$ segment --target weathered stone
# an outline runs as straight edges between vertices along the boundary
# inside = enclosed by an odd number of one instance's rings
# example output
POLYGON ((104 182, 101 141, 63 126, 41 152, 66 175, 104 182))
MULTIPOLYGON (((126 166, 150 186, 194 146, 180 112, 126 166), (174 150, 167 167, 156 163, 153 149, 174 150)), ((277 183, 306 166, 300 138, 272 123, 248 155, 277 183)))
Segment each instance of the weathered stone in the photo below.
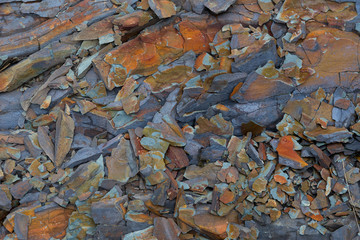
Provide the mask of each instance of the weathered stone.
POLYGON ((279 163, 293 168, 296 169, 301 169, 307 166, 308 165, 294 150, 294 143, 291 137, 292 136, 285 136, 281 138, 279 143, 276 149, 278 151, 279 157, 279 163))
POLYGON ((66 156, 70 150, 73 139, 75 126, 74 125, 74 121, 71 116, 68 116, 65 112, 61 111, 58 117, 56 124, 55 146, 55 163, 57 167, 61 166, 66 156))
POLYGON ((154 219, 154 233, 153 233, 156 238, 160 240, 171 239, 180 239, 179 236, 181 231, 173 219, 159 218, 159 217, 154 219))
POLYGON ((124 204, 126 200, 125 196, 119 198, 105 199, 91 204, 91 216, 96 224, 104 224, 115 225, 120 223, 124 218, 125 213, 123 207, 124 209, 124 204))
POLYGON ((50 205, 42 207, 36 209, 33 216, 29 215, 32 217, 29 225, 28 230, 27 239, 41 239, 60 238, 64 237, 66 233, 66 229, 68 225, 68 220, 73 210, 65 208, 59 207, 55 204, 56 205, 50 205))
POLYGON ((56 2, 49 0, 44 0, 40 2, 38 2, 22 3, 20 9, 21 12, 25 14, 29 14, 29 13, 38 15, 41 17, 46 17, 48 18, 55 17, 58 12, 60 11, 63 6, 65 2, 65 0, 56 1, 56 2))
POLYGON ((305 131, 304 134, 305 135, 311 139, 320 142, 331 143, 344 142, 348 142, 352 135, 351 131, 350 133, 346 128, 338 128, 331 126, 330 126, 326 128, 328 129, 317 128, 311 131, 305 131))
POLYGON ((30 181, 20 181, 13 185, 10 189, 11 195, 16 199, 21 199, 26 193, 32 189, 32 185, 28 182, 30 181))
POLYGON ((79 196, 83 194, 90 193, 98 188, 99 182, 105 176, 104 170, 103 159, 101 155, 97 161, 93 161, 80 165, 67 181, 62 186, 60 190, 65 195, 65 199, 70 201, 71 203, 75 203, 79 196))
POLYGON ((12 206, 11 201, 11 194, 9 197, 0 187, 0 207, 1 209, 6 211, 10 211, 12 206))
POLYGON ((175 166, 176 168, 180 169, 188 166, 189 164, 189 160, 185 152, 182 148, 170 146, 167 151, 166 154, 166 155, 171 161, 175 166))
POLYGON ((217 14, 224 12, 233 4, 237 1, 235 0, 226 1, 218 0, 207 0, 204 2, 204 6, 206 7, 214 13, 217 14))
POLYGON ((303 92, 309 92, 314 91, 320 86, 325 89, 334 88, 340 86, 349 89, 357 88, 357 82, 350 78, 347 78, 339 73, 346 72, 353 72, 359 70, 359 66, 355 64, 357 60, 358 52, 350 49, 358 49, 359 37, 355 34, 332 28, 327 28, 323 29, 317 29, 308 34, 301 45, 303 48, 298 47, 296 53, 299 57, 308 56, 307 60, 304 59, 303 64, 303 68, 313 69, 311 74, 304 74, 304 76, 301 80, 302 84, 298 88, 303 92), (344 50, 343 45, 349 47, 344 50), (336 64, 341 59, 341 64, 336 64), (337 61, 333 61, 335 57, 337 61))
POLYGON ((245 47, 243 51, 238 54, 240 55, 234 55, 235 62, 231 64, 232 72, 244 72, 249 73, 255 70, 259 67, 264 66, 268 61, 272 61, 276 66, 279 61, 279 56, 277 55, 276 48, 275 40, 267 34, 264 34, 260 40, 256 41, 249 47, 245 47))
POLYGON ((150 7, 160 19, 163 18, 168 18, 176 14, 176 6, 172 1, 166 0, 149 0, 149 2, 148 2, 150 7))
POLYGON ((327 168, 329 168, 331 163, 331 159, 319 148, 315 145, 313 143, 310 147, 313 154, 318 160, 319 161, 321 166, 327 168))
POLYGON ((97 148, 86 147, 77 151, 75 155, 69 161, 64 164, 64 168, 73 168, 84 163, 97 160, 100 156, 102 152, 97 148))
POLYGON ((20 213, 16 213, 14 219, 14 231, 19 239, 28 239, 28 228, 30 223, 31 217, 20 213))
POLYGON ((54 162, 55 162, 55 148, 53 143, 48 133, 48 128, 41 126, 39 126, 38 129, 37 133, 38 137, 38 140, 41 147, 49 158, 54 162))
POLYGON ((116 180, 122 183, 126 183, 130 178, 135 176, 138 172, 138 168, 134 153, 129 141, 122 138, 119 143, 117 147, 112 150, 111 156, 106 158, 106 165, 108 169, 108 178, 111 179, 116 180))
POLYGON ((7 69, 0 74, 1 85, 0 86, 0 92, 11 91, 28 81, 32 78, 37 76, 52 67, 60 63, 64 62, 66 57, 75 52, 75 47, 69 44, 53 43, 37 52, 31 55, 26 59, 18 63, 7 69))

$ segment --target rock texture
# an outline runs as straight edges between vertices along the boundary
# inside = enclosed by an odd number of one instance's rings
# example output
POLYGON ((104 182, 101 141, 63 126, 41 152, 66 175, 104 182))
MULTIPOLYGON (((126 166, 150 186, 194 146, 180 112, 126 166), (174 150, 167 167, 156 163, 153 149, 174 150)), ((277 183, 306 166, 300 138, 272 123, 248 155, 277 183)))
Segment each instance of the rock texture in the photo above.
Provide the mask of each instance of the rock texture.
POLYGON ((359 240, 360 194, 360 36, 360 2, 353 0, 141 0, 15 0, 0 0, 0 239, 160 239, 340 239, 359 240))

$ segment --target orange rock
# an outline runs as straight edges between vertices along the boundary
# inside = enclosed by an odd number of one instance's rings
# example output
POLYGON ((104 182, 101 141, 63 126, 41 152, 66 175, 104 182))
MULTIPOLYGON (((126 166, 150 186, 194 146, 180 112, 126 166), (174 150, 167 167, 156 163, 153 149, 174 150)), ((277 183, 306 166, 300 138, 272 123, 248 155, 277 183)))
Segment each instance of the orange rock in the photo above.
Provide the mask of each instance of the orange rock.
POLYGON ((172 26, 166 26, 158 30, 154 28, 152 32, 148 31, 144 32, 139 36, 132 40, 123 44, 119 47, 106 54, 104 59, 107 64, 114 64, 117 66, 111 68, 108 79, 108 85, 111 80, 115 86, 122 86, 126 78, 131 74, 138 74, 146 76, 150 75, 156 72, 157 68, 160 64, 166 64, 183 54, 183 39, 172 26))
POLYGON ((226 189, 221 195, 219 200, 225 204, 227 204, 233 202, 235 200, 235 196, 233 192, 227 189, 226 189))
POLYGON ((283 184, 287 183, 287 179, 283 176, 279 175, 274 175, 274 180, 279 183, 282 184, 283 184))
POLYGON ((184 50, 185 52, 191 50, 192 50, 196 53, 205 52, 210 52, 210 48, 209 44, 211 41, 208 36, 204 33, 191 22, 187 20, 180 23, 179 24, 179 30, 185 41, 184 44, 184 50))
POLYGON ((300 169, 303 168, 308 165, 293 149, 294 145, 293 141, 291 136, 285 136, 281 138, 279 143, 276 149, 279 155, 279 163, 283 165, 289 166, 296 169, 300 169))
POLYGON ((354 78, 345 78, 341 77, 341 82, 339 77, 339 73, 348 72, 359 72, 359 66, 358 64, 360 53, 359 43, 360 39, 355 33, 346 32, 333 28, 322 28, 310 32, 302 43, 296 48, 296 54, 303 59, 303 68, 310 68, 315 72, 308 76, 303 76, 301 80, 302 84, 299 86, 299 90, 303 92, 309 92, 314 91, 320 86, 325 89, 332 87, 344 86, 350 88, 357 82, 354 78))
POLYGON ((28 231, 28 240, 44 240, 52 238, 61 238, 65 237, 66 231, 68 224, 68 220, 73 210, 60 207, 56 207, 48 209, 38 212, 36 212, 34 217, 31 220, 28 231))
POLYGON ((226 218, 217 216, 207 213, 202 213, 204 214, 199 214, 194 216, 194 220, 195 224, 199 227, 199 229, 203 231, 208 232, 217 236, 220 236, 227 233, 226 232, 227 226, 229 222, 226 218))

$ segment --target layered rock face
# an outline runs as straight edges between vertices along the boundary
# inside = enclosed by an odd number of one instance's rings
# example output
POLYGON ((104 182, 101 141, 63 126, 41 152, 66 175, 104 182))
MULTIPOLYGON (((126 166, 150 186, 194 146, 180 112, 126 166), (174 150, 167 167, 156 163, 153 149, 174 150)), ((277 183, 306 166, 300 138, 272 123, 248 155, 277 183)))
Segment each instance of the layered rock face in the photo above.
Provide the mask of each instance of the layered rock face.
POLYGON ((0 222, 0 239, 165 239, 359 239, 360 198, 360 0, 191 0, 0 0, 0 222))

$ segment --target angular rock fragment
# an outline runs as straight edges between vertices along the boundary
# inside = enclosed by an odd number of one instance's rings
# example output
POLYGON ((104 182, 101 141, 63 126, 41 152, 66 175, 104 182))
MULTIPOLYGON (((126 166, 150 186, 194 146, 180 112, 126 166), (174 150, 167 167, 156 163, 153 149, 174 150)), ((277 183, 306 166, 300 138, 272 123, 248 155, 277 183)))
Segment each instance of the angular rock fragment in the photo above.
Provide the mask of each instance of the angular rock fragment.
POLYGON ((331 143, 343 142, 344 143, 348 142, 352 135, 351 131, 350 133, 346 128, 338 128, 331 126, 330 125, 327 129, 317 128, 311 131, 305 131, 304 134, 305 135, 311 139, 320 142, 324 142, 328 144, 331 143))
POLYGON ((37 52, 29 56, 29 57, 7 69, 0 74, 0 92, 10 91, 15 89, 31 79, 31 78, 35 77, 44 72, 50 68, 60 63, 64 62, 66 57, 75 52, 75 47, 69 44, 53 43, 37 52))
POLYGON ((172 1, 166 0, 149 0, 149 2, 148 2, 150 7, 160 19, 163 18, 168 18, 176 14, 176 6, 172 1))
POLYGON ((235 0, 224 1, 220 0, 207 0, 204 2, 204 6, 206 7, 214 13, 217 14, 224 12, 233 4, 237 1, 235 0))
POLYGON ((64 164, 64 168, 73 168, 84 163, 97 160, 100 156, 102 152, 97 148, 86 147, 77 151, 77 152, 69 161, 64 164))
POLYGON ((55 148, 53 143, 48 133, 48 129, 46 127, 40 126, 38 128, 37 134, 38 132, 38 140, 41 147, 49 158, 54 162, 55 162, 55 148))
POLYGON ((65 112, 61 111, 58 117, 56 124, 55 146, 55 163, 57 167, 60 167, 62 164, 71 147, 72 141, 73 141, 74 131, 75 126, 74 125, 74 121, 71 116, 68 116, 65 112))
POLYGON ((179 236, 181 231, 179 227, 178 227, 173 219, 170 219, 162 218, 159 217, 154 219, 154 233, 153 233, 156 238, 160 240, 171 239, 179 239, 179 236))
POLYGON ((9 197, 0 187, 0 207, 1 209, 6 211, 10 211, 12 206, 11 202, 12 198, 11 200, 11 194, 9 197))
POLYGON ((105 199, 91 204, 91 215, 93 219, 96 224, 103 224, 114 225, 118 224, 124 219, 124 215, 125 213, 123 209, 124 200, 123 196, 119 198, 105 199))
POLYGON ((45 17, 49 18, 57 16, 56 15, 60 10, 63 6, 65 2, 65 0, 55 1, 47 0, 43 0, 40 2, 36 2, 22 3, 20 9, 21 12, 27 14, 31 13, 34 14, 34 13, 40 16, 41 17, 45 17))
POLYGON ((279 155, 279 163, 293 168, 296 169, 301 169, 307 166, 308 165, 294 150, 294 143, 291 136, 285 136, 280 139, 280 140, 278 145, 276 149, 279 155))
POLYGON ((102 155, 95 161, 93 161, 80 165, 67 181, 63 184, 60 190, 65 196, 65 200, 69 200, 71 203, 75 203, 76 200, 83 194, 90 194, 98 188, 100 180, 104 177, 105 173, 104 172, 104 165, 102 155))
POLYGON ((116 180, 122 183, 126 183, 130 178, 135 176, 138 171, 138 167, 133 150, 131 146, 129 141, 122 138, 119 143, 117 147, 112 150, 111 156, 106 158, 106 165, 108 169, 108 179, 116 180))
POLYGON ((253 44, 248 47, 244 47, 241 51, 233 53, 232 56, 235 60, 231 65, 232 72, 244 72, 249 73, 255 70, 259 67, 263 66, 269 61, 271 61, 277 65, 279 61, 279 57, 277 54, 276 49, 275 40, 267 34, 263 34, 260 39, 253 44))

